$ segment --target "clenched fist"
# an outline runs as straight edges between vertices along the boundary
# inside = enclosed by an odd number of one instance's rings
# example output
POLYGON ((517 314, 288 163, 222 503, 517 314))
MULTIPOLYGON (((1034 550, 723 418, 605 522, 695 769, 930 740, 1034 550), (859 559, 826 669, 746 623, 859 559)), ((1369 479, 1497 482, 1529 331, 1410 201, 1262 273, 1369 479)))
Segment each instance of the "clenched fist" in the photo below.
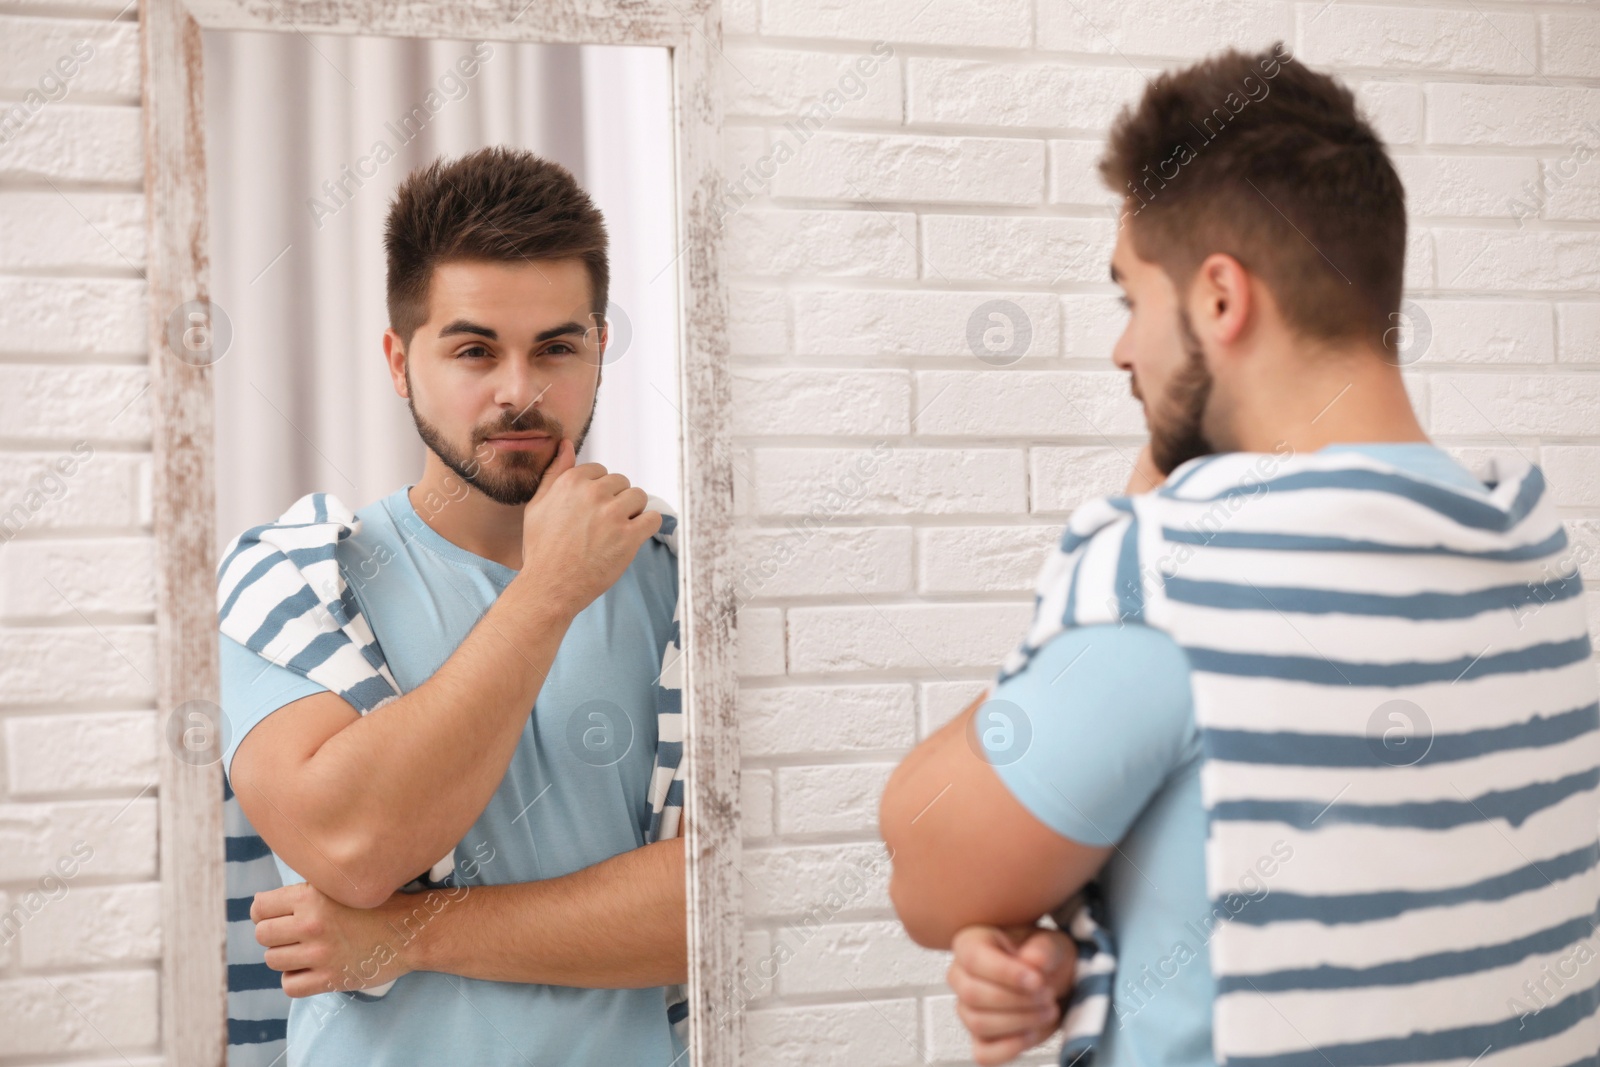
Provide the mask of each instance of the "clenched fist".
POLYGON ((972 925, 959 930, 952 941, 953 958, 946 980, 957 996, 957 1013, 972 1037, 973 1062, 986 1066, 1006 1063, 1050 1036, 1061 1022, 1060 1000, 1071 990, 1076 974, 1076 945, 1064 932, 1042 928, 972 925))

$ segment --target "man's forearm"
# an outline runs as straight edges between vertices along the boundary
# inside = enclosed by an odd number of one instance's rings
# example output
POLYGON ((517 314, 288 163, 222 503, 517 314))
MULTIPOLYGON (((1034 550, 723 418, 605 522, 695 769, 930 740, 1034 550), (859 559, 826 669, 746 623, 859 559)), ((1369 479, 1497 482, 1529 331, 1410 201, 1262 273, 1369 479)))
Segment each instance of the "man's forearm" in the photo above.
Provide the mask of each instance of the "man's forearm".
MULTIPOLYGON (((396 947, 409 969, 436 971, 485 980, 598 988, 642 988, 687 981, 687 925, 683 841, 681 837, 636 848, 566 876, 528 883, 472 887, 417 925, 409 941, 396 947)), ((384 908, 404 908, 403 894, 384 908)))
POLYGON ((337 820, 346 858, 374 880, 394 889, 425 870, 459 842, 489 802, 510 763, 537 696, 572 618, 566 607, 542 598, 535 582, 517 576, 448 659, 426 682, 378 711, 358 719, 322 743, 305 767, 321 808, 337 820))

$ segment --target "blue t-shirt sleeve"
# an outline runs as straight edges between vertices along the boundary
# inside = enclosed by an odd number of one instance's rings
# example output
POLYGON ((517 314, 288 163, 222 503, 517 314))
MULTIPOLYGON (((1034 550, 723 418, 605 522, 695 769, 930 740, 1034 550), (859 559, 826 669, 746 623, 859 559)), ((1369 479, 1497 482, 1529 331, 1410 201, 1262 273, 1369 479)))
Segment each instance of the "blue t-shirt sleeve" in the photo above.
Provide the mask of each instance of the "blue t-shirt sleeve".
POLYGON ((1168 634, 1145 625, 1109 623, 1068 629, 1045 644, 1022 671, 999 685, 976 715, 980 738, 993 710, 1009 716, 1017 733, 1028 732, 1012 750, 984 745, 985 754, 1006 786, 1030 812, 1063 837, 1101 847, 1120 842, 1147 803, 1176 769, 1198 755, 1187 656, 1168 634))
POLYGON ((223 764, 231 779, 231 763, 238 746, 247 733, 274 711, 296 700, 328 690, 324 686, 286 667, 279 666, 230 637, 219 633, 221 707, 226 728, 223 764))

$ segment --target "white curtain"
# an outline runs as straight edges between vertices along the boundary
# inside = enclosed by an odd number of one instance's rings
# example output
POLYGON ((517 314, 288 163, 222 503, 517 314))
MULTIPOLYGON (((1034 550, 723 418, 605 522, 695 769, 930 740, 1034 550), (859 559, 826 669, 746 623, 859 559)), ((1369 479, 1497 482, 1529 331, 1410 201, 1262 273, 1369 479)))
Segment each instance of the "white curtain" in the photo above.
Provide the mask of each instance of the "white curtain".
POLYGON ((356 509, 418 479, 425 452, 403 400, 393 392, 380 344, 385 325, 383 222, 395 186, 414 167, 496 143, 526 148, 567 165, 605 213, 611 245, 613 315, 631 328, 604 370, 593 427, 580 461, 598 461, 675 506, 679 499, 675 197, 669 59, 665 49, 520 44, 206 31, 204 46, 213 302, 231 322, 231 345, 216 364, 218 548, 245 527, 271 519, 307 491, 330 491, 356 509), (378 140, 396 152, 386 163, 374 163, 378 140), (427 122, 402 122, 422 106, 427 122))

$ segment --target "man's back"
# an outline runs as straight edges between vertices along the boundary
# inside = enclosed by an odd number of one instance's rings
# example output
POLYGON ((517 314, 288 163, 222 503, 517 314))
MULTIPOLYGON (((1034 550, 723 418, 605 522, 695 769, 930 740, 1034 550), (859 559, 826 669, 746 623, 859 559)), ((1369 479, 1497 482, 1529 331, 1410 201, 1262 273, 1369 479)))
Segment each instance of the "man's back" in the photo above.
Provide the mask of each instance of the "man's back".
POLYGON ((1212 943, 1219 1039, 1235 1051, 1338 1053, 1368 1062, 1402 1062, 1517 1048, 1517 1063, 1563 1065, 1596 1046, 1594 982, 1568 969, 1566 988, 1527 1004, 1528 990, 1548 966, 1565 967, 1593 932, 1600 877, 1595 864, 1600 711, 1579 579, 1561 566, 1565 538, 1537 469, 1509 463, 1487 497, 1443 486, 1367 458, 1318 455, 1290 459, 1264 480, 1240 477, 1241 457, 1200 460, 1149 501, 1159 543, 1175 550, 1176 572, 1149 584, 1148 618, 1183 645, 1190 661, 1196 720, 1207 762, 1201 781, 1209 820, 1208 896, 1228 914, 1212 943), (1252 901, 1238 882, 1279 846, 1284 853, 1271 894, 1252 901), (1240 506, 1213 528, 1199 521, 1219 504, 1240 506))
POLYGON ((1262 1055, 1357 1055, 1365 1062, 1409 1062, 1458 1043, 1511 1048, 1514 1062, 1567 1064, 1566 1047, 1594 1046, 1594 981, 1578 970, 1600 896, 1595 834, 1600 713, 1577 579, 1563 580, 1560 525, 1514 484, 1483 491, 1429 476, 1438 451, 1412 444, 1374 464, 1355 458, 1220 457, 1239 469, 1184 484, 1207 460, 1179 469, 1167 493, 1142 498, 1079 546, 1081 564, 1041 607, 1079 624, 1048 640, 995 693, 1020 705, 1034 722, 1033 745, 1022 759, 995 768, 1019 799, 1055 830, 1080 841, 1121 840, 1102 878, 1122 952, 1112 998, 1109 1062, 1206 1063, 1211 1008, 1262 1055), (1101 653, 1123 641, 1145 662, 1188 674, 1193 694, 1101 653), (1120 687, 1095 686, 1096 676, 1115 667, 1128 676, 1120 687), (1137 631, 1172 649, 1133 647, 1137 631), (1072 757, 1095 751, 1096 768, 1072 757))

